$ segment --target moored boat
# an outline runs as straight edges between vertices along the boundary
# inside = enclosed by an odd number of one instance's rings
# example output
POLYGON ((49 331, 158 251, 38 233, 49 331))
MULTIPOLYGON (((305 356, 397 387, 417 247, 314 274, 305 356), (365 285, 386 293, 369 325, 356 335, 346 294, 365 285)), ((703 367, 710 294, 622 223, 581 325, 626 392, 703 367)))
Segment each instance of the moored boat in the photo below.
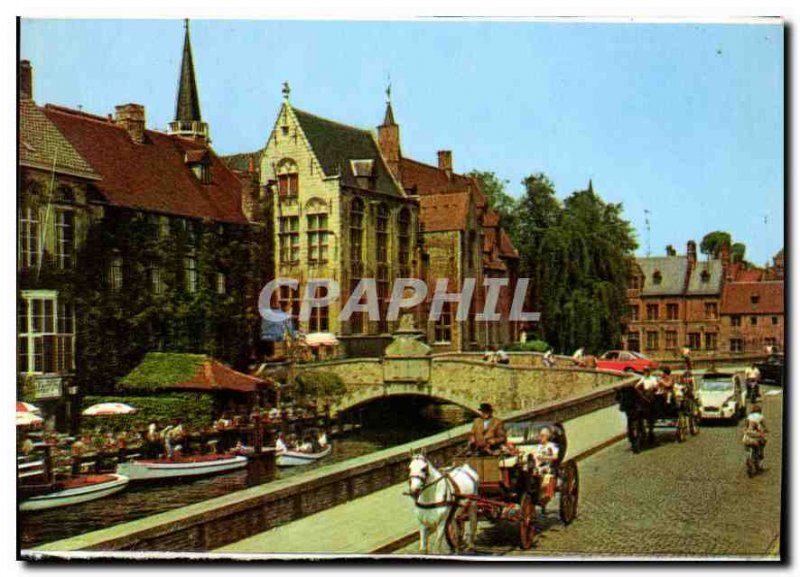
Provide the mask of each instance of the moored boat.
POLYGON ((35 511, 67 506, 86 502, 102 498, 118 492, 124 489, 129 481, 128 477, 120 474, 95 475, 81 476, 59 482, 54 485, 53 490, 31 496, 23 500, 19 507, 21 511, 35 511))
POLYGON ((312 453, 289 450, 281 451, 276 452, 276 464, 283 467, 307 465, 325 457, 331 454, 332 449, 330 444, 318 452, 312 453))
POLYGON ((117 472, 126 476, 132 481, 171 479, 219 474, 245 467, 247 463, 247 458, 241 455, 227 454, 213 454, 211 455, 193 455, 176 457, 172 459, 139 459, 120 463, 117 467, 117 472))

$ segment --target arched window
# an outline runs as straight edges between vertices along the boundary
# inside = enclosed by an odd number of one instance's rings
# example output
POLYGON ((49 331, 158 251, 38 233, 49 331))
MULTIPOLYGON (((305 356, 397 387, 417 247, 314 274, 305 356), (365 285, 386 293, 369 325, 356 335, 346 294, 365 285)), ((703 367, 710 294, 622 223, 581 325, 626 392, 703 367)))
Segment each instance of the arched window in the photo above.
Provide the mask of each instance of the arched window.
POLYGON ((298 169, 295 161, 287 158, 280 161, 276 168, 276 173, 278 184, 278 193, 280 198, 293 198, 298 195, 299 187, 298 169))
POLYGON ((410 211, 406 208, 402 208, 398 215, 398 239, 399 273, 400 277, 408 278, 410 275, 410 248, 411 244, 410 227, 410 211))
POLYGON ((389 270, 388 261, 389 227, 390 211, 387 205, 382 203, 378 205, 376 213, 376 283, 377 293, 380 309, 380 319, 378 329, 381 333, 387 331, 387 326, 385 318, 386 308, 389 298, 389 270))
MULTIPOLYGON (((356 197, 350 202, 349 225, 350 257, 350 279, 351 277, 350 289, 351 295, 361 279, 363 272, 362 248, 363 244, 364 212, 364 203, 360 198, 356 197)), ((364 330, 364 317, 362 312, 357 312, 352 314, 350 322, 351 334, 363 334, 364 330)))
POLYGON ((657 270, 653 273, 652 278, 652 280, 654 285, 660 285, 662 281, 662 276, 661 271, 657 270))

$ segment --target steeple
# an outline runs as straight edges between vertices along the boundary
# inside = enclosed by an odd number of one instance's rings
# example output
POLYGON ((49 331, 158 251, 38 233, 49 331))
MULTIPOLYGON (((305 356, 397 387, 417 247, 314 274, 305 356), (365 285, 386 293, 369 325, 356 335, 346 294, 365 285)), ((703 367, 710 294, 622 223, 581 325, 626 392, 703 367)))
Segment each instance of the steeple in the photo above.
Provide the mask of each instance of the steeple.
POLYGON ((588 192, 593 193, 594 193, 593 184, 592 179, 590 178, 588 186, 588 192))
POLYGON ((175 117, 169 128, 170 133, 202 140, 208 140, 208 125, 202 121, 191 47, 189 24, 189 19, 184 19, 185 34, 181 68, 179 78, 175 117))
POLYGON ((386 109, 383 124, 378 127, 378 143, 382 154, 389 169, 399 181, 400 176, 400 162, 401 156, 399 127, 395 121, 391 101, 391 82, 386 87, 386 109))

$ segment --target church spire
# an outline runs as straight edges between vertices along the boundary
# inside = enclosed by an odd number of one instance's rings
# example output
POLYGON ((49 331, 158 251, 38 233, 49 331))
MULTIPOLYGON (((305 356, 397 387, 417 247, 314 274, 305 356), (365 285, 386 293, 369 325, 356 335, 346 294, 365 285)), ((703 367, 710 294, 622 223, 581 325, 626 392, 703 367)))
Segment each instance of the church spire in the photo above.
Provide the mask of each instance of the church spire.
POLYGON ((170 133, 206 140, 208 136, 208 125, 202 121, 190 40, 189 20, 185 18, 184 23, 185 33, 182 60, 179 78, 177 101, 174 121, 170 123, 170 133))
POLYGON ((384 126, 396 126, 392 107, 391 102, 391 82, 389 82, 386 89, 386 105, 387 103, 383 125, 384 126))

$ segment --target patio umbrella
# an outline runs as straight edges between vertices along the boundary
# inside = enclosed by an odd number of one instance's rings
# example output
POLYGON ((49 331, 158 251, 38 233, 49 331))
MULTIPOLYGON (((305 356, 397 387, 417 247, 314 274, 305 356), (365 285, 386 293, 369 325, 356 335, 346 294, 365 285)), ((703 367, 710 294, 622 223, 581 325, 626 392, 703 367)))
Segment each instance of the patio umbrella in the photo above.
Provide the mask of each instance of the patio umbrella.
POLYGON ((32 404, 26 402, 16 401, 16 410, 18 413, 23 412, 37 413, 41 412, 40 408, 32 404))
POLYGON ((82 415, 87 416, 103 416, 124 415, 136 413, 137 409, 124 403, 116 402, 106 402, 93 405, 89 407, 82 412, 82 415))
POLYGON ((16 414, 16 426, 31 426, 40 425, 43 423, 43 419, 31 412, 26 411, 20 412, 19 410, 16 414))

